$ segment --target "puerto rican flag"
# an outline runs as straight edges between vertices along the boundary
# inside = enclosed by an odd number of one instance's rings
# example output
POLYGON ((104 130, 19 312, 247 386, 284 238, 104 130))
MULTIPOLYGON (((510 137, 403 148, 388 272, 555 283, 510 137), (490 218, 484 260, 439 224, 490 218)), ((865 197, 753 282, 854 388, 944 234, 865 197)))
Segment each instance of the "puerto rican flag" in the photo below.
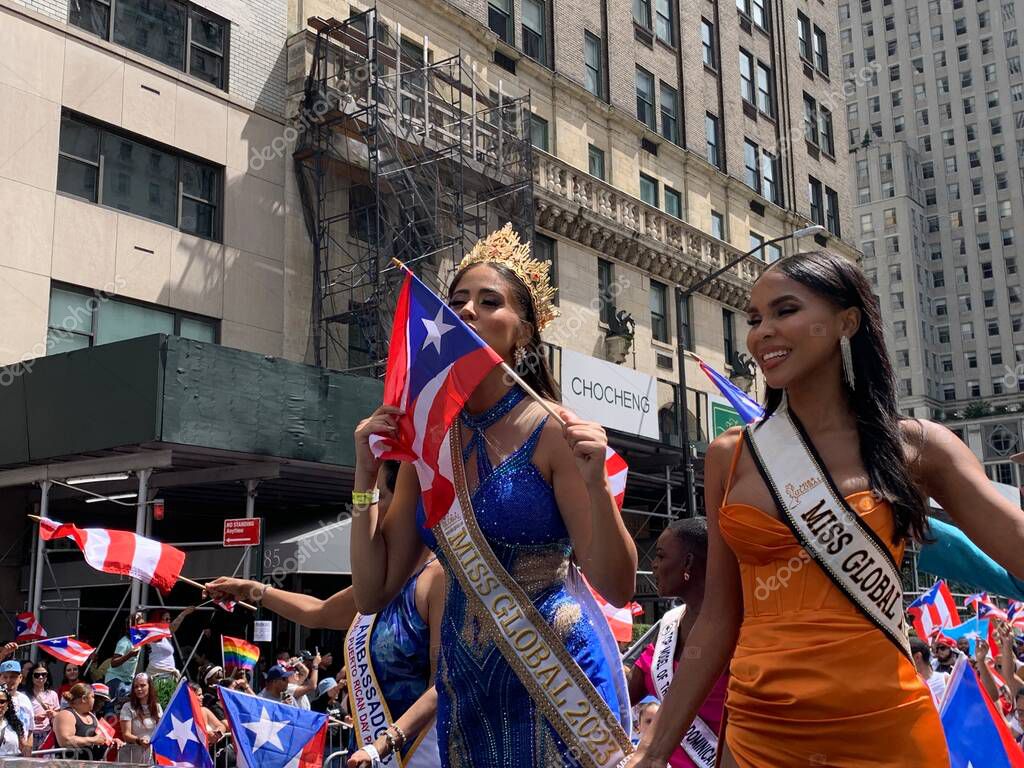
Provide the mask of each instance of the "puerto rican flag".
POLYGON ((606 469, 610 487, 618 508, 621 512, 623 506, 628 470, 628 466, 624 459, 609 446, 606 449, 606 469))
POLYGON ((51 519, 41 519, 40 524, 40 535, 45 540, 67 537, 73 539, 82 551, 87 563, 97 570, 124 576, 131 576, 155 587, 166 595, 177 581, 184 562, 185 554, 179 549, 127 531, 93 528, 81 529, 73 524, 63 524, 51 519))
POLYGON ((47 637, 47 633, 32 612, 24 612, 16 615, 16 621, 15 642, 27 642, 42 639, 47 637))
POLYGON ((160 640, 170 638, 172 635, 169 625, 165 623, 143 623, 129 628, 129 637, 134 647, 139 647, 156 642, 160 640))
MULTIPOLYGON (((113 726, 107 719, 97 716, 96 720, 97 724, 97 730, 101 732, 108 740, 112 741, 117 736, 113 726)), ((51 728, 48 734, 38 747, 38 751, 44 751, 59 748, 56 739, 55 730, 51 728)), ((113 762, 116 757, 117 748, 111 745, 104 758, 108 762, 113 762)))
POLYGON ((987 592, 982 592, 971 595, 965 599, 965 607, 974 606, 977 614, 979 618, 995 618, 1006 620, 1006 612, 1001 609, 992 601, 987 592))
POLYGON ((370 445, 376 457, 411 462, 417 470, 428 527, 436 525, 453 504, 456 494, 450 468, 450 457, 441 455, 447 433, 467 400, 483 379, 503 361, 486 343, 412 273, 408 271, 398 300, 392 331, 384 393, 384 404, 401 408, 404 412, 397 420, 397 435, 371 435, 370 445), (449 466, 442 472, 441 463, 449 466))
POLYGON ((1010 600, 1007 609, 1007 620, 1012 626, 1020 629, 1024 629, 1024 602, 1014 600, 1010 600))
POLYGON ((961 623, 956 604, 944 580, 939 580, 932 588, 912 602, 907 610, 911 614, 913 626, 922 640, 929 641, 943 628, 957 626, 961 623))
POLYGON ((638 602, 630 602, 620 608, 609 603, 584 577, 584 581, 608 623, 616 642, 627 643, 632 640, 633 617, 643 615, 643 609, 638 602))
POLYGON ((38 643, 38 647, 60 661, 82 666, 95 649, 83 642, 72 638, 59 638, 38 643))

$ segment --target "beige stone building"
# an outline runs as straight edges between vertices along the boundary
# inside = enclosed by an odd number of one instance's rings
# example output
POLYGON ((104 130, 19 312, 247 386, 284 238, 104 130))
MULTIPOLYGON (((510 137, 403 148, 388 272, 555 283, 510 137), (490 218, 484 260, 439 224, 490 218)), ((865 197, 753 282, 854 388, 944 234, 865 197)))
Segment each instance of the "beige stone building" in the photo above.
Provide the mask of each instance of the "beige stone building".
MULTIPOLYGON (((688 514, 678 483, 680 350, 686 346, 726 373, 742 366, 744 306, 749 285, 767 263, 798 248, 792 240, 767 247, 685 301, 685 289, 749 249, 815 221, 830 229, 829 247, 854 258, 837 17, 830 6, 811 0, 634 0, 632 5, 604 0, 433 0, 380 4, 373 32, 364 27, 356 45, 323 33, 370 9, 366 5, 312 1, 0 0, 0 362, 9 380, 33 368, 35 359, 153 333, 174 335, 297 362, 363 370, 374 365, 350 332, 331 352, 324 276, 351 265, 343 254, 366 250, 366 232, 352 231, 353 213, 367 211, 366 190, 388 172, 373 166, 365 134, 338 132, 329 140, 347 162, 333 165, 317 188, 307 140, 323 124, 304 122, 317 54, 336 65, 369 54, 366 40, 391 41, 392 73, 376 73, 397 106, 394 113, 375 112, 382 125, 402 112, 424 139, 404 138, 396 153, 433 147, 430 131, 444 122, 422 96, 424 82, 441 83, 461 100, 460 131, 470 124, 493 136, 509 104, 526 123, 532 184, 523 222, 535 233, 534 250, 554 263, 562 315, 544 334, 558 375, 566 352, 581 354, 594 377, 646 386, 645 430, 616 429, 615 439, 653 462, 636 464, 634 506, 640 513, 688 514), (337 230, 317 227, 330 218, 344 219, 337 230)), ((691 361, 686 371, 690 437, 702 449, 716 430, 709 423, 709 384, 691 361)), ((459 251, 452 239, 426 272, 442 283, 459 251)), ((357 88, 330 92, 334 112, 372 99, 357 88)), ((476 219, 476 228, 501 224, 501 207, 476 219)), ((463 168, 484 179, 476 144, 463 168)), ((438 196, 437 222, 453 212, 442 199, 448 190, 427 189, 438 196)), ((352 296, 333 321, 353 311, 352 296)))

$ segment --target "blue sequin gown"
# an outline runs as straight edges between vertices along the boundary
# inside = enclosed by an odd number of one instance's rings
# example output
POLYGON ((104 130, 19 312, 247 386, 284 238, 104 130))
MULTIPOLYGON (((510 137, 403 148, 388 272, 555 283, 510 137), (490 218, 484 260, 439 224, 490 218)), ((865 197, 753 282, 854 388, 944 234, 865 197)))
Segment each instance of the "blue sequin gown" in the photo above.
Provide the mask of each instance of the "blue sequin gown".
MULTIPOLYGON (((429 627, 417 610, 415 602, 416 585, 426 563, 406 583, 399 594, 380 611, 373 626, 370 642, 370 652, 383 696, 393 721, 399 719, 426 690, 430 682, 429 627)), ((349 744, 350 751, 356 750, 355 733, 351 730, 349 744)), ((411 744, 407 744, 403 752, 407 752, 411 744)))
POLYGON ((377 672, 382 692, 393 719, 397 720, 426 690, 430 680, 429 627, 417 611, 415 603, 415 590, 422 567, 405 585, 399 595, 382 610, 375 621, 371 636, 370 647, 374 668, 377 672))
MULTIPOLYGON (((471 497, 477 521, 498 560, 529 596, 536 608, 564 641, 569 652, 628 731, 628 702, 617 682, 618 649, 609 650, 607 623, 585 600, 568 577, 571 544, 551 487, 531 460, 544 425, 543 421, 519 449, 492 470, 485 450, 477 451, 479 485, 471 497)), ((436 686, 438 693, 437 735, 442 766, 446 768, 548 768, 580 765, 544 718, 476 615, 430 529, 425 528, 422 504, 416 513, 422 539, 438 556, 448 576, 436 686)))

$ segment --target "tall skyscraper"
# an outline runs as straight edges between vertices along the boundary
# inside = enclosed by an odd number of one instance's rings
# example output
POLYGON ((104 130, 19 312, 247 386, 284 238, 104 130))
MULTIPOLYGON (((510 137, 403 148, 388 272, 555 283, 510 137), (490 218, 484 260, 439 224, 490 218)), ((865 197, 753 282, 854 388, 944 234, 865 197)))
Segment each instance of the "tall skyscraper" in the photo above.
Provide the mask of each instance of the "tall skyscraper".
POLYGON ((905 414, 940 420, 956 431, 984 462, 992 479, 1017 485, 1021 482, 1009 457, 1021 450, 1021 409, 1024 387, 1024 301, 1020 279, 1022 227, 1013 220, 1023 212, 1021 177, 1024 145, 1024 83, 1014 0, 865 0, 839 4, 842 76, 847 97, 848 146, 856 169, 849 179, 854 205, 854 237, 864 254, 864 266, 879 295, 901 390, 901 406, 905 414))

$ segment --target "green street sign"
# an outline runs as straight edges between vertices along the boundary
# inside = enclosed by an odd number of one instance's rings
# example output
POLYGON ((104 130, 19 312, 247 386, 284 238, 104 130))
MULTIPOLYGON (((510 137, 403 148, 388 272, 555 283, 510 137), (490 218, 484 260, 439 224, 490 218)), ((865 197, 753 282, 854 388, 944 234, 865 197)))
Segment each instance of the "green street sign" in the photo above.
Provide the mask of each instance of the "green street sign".
POLYGON ((744 422, 734 408, 725 401, 719 402, 717 398, 711 397, 709 401, 710 418, 709 422, 711 427, 710 434, 710 439, 712 440, 731 428, 737 426, 743 426, 744 422))

